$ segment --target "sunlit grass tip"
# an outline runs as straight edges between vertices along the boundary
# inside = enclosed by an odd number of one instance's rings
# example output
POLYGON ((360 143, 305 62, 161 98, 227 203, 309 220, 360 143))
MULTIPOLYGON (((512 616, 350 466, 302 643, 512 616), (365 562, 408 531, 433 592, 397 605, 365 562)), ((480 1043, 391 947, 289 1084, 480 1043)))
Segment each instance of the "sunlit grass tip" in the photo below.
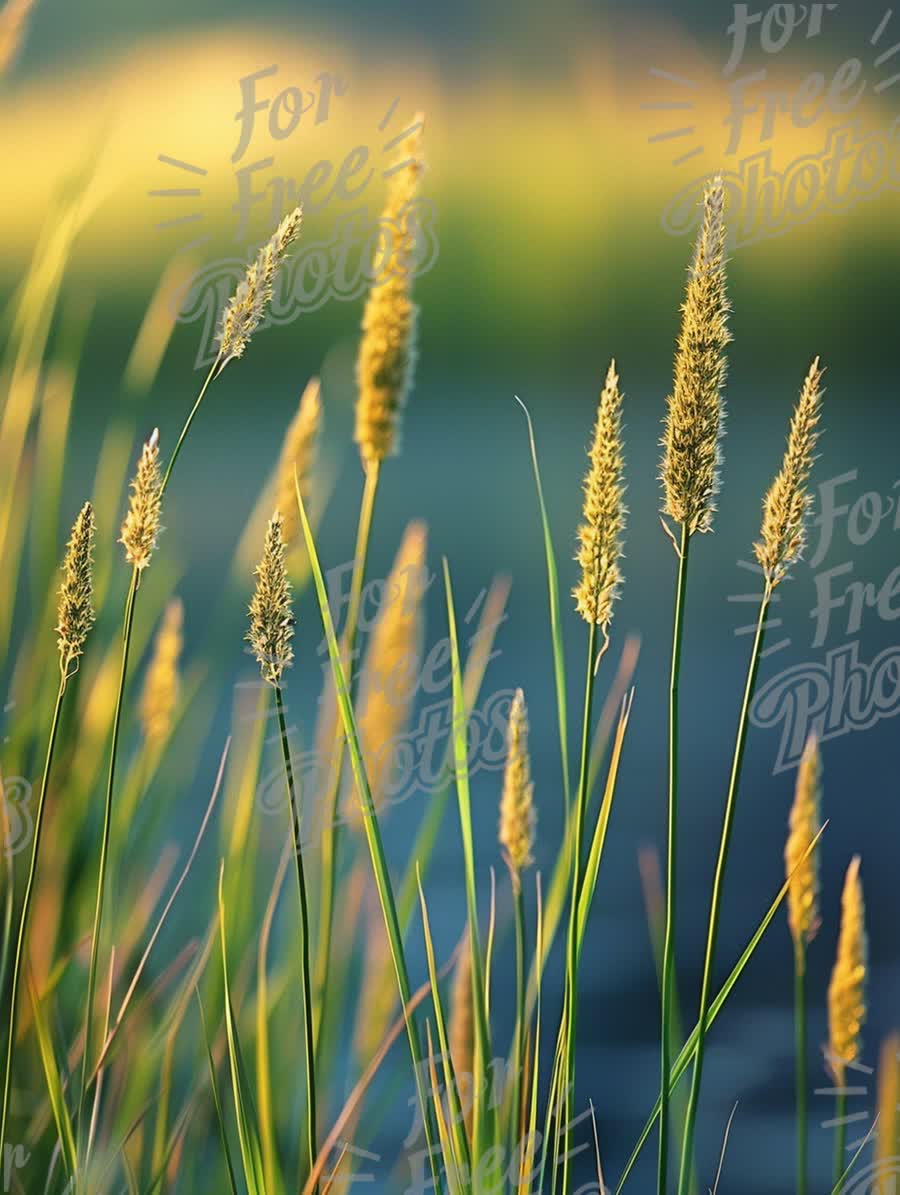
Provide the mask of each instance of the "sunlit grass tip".
POLYGON ((866 1017, 867 942, 862 884, 859 873, 861 859, 856 855, 848 867, 843 890, 841 919, 837 955, 828 991, 829 1052, 831 1066, 838 1084, 843 1085, 846 1067, 858 1061, 862 1046, 861 1029, 866 1017))
POLYGON ((797 773, 794 799, 789 819, 789 832, 785 848, 785 868, 789 883, 787 898, 788 925, 796 947, 802 951, 815 935, 819 926, 819 847, 807 854, 809 844, 814 841, 821 827, 821 757, 816 737, 812 734, 806 744, 797 773))
POLYGON ((86 502, 77 516, 70 535, 62 569, 62 582, 59 590, 57 632, 62 676, 68 675, 83 653, 86 640, 95 620, 93 604, 93 559, 95 524, 93 508, 90 502, 86 502))
POLYGON ((277 494, 276 505, 283 518, 283 534, 286 545, 290 546, 299 537, 300 527, 294 485, 294 470, 304 499, 309 496, 312 472, 315 466, 322 423, 322 405, 319 379, 314 377, 307 384, 302 394, 298 408, 286 432, 277 472, 277 494))
POLYGON ((249 608, 249 629, 246 637, 258 661, 263 679, 274 686, 279 686, 284 672, 293 660, 292 640, 294 631, 294 620, 291 604, 291 587, 286 568, 282 515, 277 510, 267 525, 263 554, 255 570, 256 586, 249 608))
POLYGON ((730 339, 727 321, 730 308, 726 292, 726 253, 725 192, 721 177, 716 176, 704 188, 702 222, 688 274, 680 334, 676 350, 673 391, 669 398, 662 442, 664 452, 660 474, 664 492, 663 513, 686 527, 688 534, 710 531, 720 485, 719 471, 725 410, 723 392, 728 367, 724 351, 730 339))
POLYGON ((626 517, 621 415, 622 397, 614 360, 610 365, 599 401, 592 444, 589 452, 590 464, 584 480, 583 521, 578 530, 579 547, 576 558, 581 568, 581 581, 572 593, 579 613, 588 622, 605 629, 611 620, 615 601, 619 594, 622 578, 619 561, 623 554, 623 537, 626 517))
POLYGON ((383 275, 375 278, 365 305, 357 367, 358 394, 354 436, 364 464, 378 463, 399 451, 401 414, 411 389, 416 355, 417 308, 411 298, 417 225, 408 207, 416 197, 424 165, 421 149, 422 116, 417 116, 413 131, 402 147, 400 161, 389 179, 388 194, 382 217, 383 275))
POLYGON ((800 559, 806 543, 806 522, 813 499, 808 486, 809 477, 815 458, 815 448, 820 433, 819 424, 823 392, 821 385, 823 373, 817 357, 813 362, 803 384, 801 394, 792 416, 783 463, 764 500, 761 539, 755 546, 755 552, 768 583, 773 586, 782 580, 791 565, 800 559))
POLYGON ((519 881, 520 873, 532 864, 536 819, 534 792, 528 748, 528 716, 523 691, 517 688, 511 705, 507 730, 507 757, 504 773, 500 810, 499 840, 503 848, 506 861, 515 882, 519 881))
POLYGON ((179 698, 180 682, 179 664, 183 645, 183 607, 180 599, 174 598, 167 604, 163 619, 155 639, 153 654, 146 673, 140 706, 141 724, 146 742, 156 744, 164 742, 171 730, 173 716, 179 698))
POLYGON ((245 277, 239 284, 224 310, 218 334, 220 364, 224 366, 229 361, 242 356, 254 332, 262 321, 273 295, 274 280, 291 244, 299 235, 302 223, 302 209, 298 206, 284 217, 271 237, 262 247, 247 269, 245 277))
POLYGON ((129 508, 122 526, 119 542, 125 546, 127 561, 140 573, 149 565, 160 532, 162 481, 159 462, 159 434, 156 428, 148 441, 144 444, 135 476, 132 481, 129 508))

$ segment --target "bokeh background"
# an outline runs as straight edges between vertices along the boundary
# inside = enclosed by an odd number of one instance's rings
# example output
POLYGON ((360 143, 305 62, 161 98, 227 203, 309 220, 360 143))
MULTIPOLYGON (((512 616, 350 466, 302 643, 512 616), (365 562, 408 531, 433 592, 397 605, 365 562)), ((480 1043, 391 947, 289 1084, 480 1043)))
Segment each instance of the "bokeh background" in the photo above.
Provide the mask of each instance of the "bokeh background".
MULTIPOLYGON (((561 831, 559 768, 543 549, 519 394, 532 412, 564 586, 569 587, 585 449, 606 364, 615 355, 626 396, 630 515, 624 592, 614 625, 614 649, 640 635, 634 714, 584 962, 578 1104, 595 1101, 607 1179, 617 1176, 657 1091, 657 992, 637 852, 664 844, 665 698, 675 557, 658 524, 657 447, 692 229, 663 227, 672 200, 716 168, 738 174, 744 160, 769 151, 772 171, 816 155, 849 122, 883 146, 860 160, 855 200, 732 250, 729 412, 720 518, 693 554, 683 677, 683 850, 677 981, 687 1017, 696 1004, 711 876, 746 658, 752 548, 762 495, 778 463, 791 404, 813 355, 821 354, 829 372, 818 483, 849 474, 835 492, 857 515, 836 517, 828 552, 783 587, 771 642, 790 641, 762 662, 761 685, 792 666, 825 666, 828 651, 856 641, 864 665, 896 642, 891 594, 874 603, 898 559, 896 335, 897 186, 889 129, 896 114, 895 59, 875 61, 900 38, 900 17, 872 44, 886 9, 868 2, 824 12, 818 36, 801 25, 778 54, 762 51, 756 24, 737 74, 766 70, 750 94, 794 95, 813 71, 830 81, 847 58, 860 58, 860 101, 847 113, 774 101, 771 136, 765 136, 763 106, 748 117, 738 150, 727 152, 732 6, 710 3, 440 4, 203 0, 120 6, 105 0, 36 0, 14 67, 0 89, 0 289, 11 299, 61 197, 81 178, 90 179, 63 291, 59 335, 85 338, 71 424, 64 523, 69 523, 111 421, 172 442, 196 390, 201 323, 178 322, 149 395, 137 401, 121 381, 149 300, 167 304, 189 273, 218 258, 241 259, 271 228, 273 207, 258 202, 239 236, 235 166, 273 157, 254 185, 302 179, 313 164, 366 144, 379 167, 384 143, 419 111, 426 113, 427 196, 435 204, 439 257, 416 284, 421 310, 420 358, 400 456, 384 470, 371 559, 372 576, 384 576, 408 519, 427 521, 431 569, 447 555, 463 610, 499 572, 512 578, 511 602, 485 692, 522 685, 529 699, 540 822, 538 865, 551 866, 561 831), (235 165, 241 78, 277 65, 257 86, 261 99, 329 73, 346 84, 319 125, 306 114, 290 138, 272 139, 262 111, 246 156, 235 165), (846 603, 814 643, 823 572, 844 565, 830 592, 857 580, 873 587, 855 623, 846 603), (197 185, 197 197, 153 197, 149 191, 197 185), (158 160, 162 154, 203 168, 193 178, 158 160)), ((217 603, 235 543, 271 469, 302 386, 313 373, 323 376, 330 499, 320 529, 325 567, 349 559, 362 478, 352 433, 353 369, 363 299, 336 300, 258 335, 246 360, 229 369, 206 406, 169 495, 166 543, 186 606, 187 661, 217 603)), ((720 1189, 739 1195, 793 1190, 791 942, 780 916, 712 1033, 698 1142, 700 1186, 712 1185, 727 1118, 737 1102, 720 1189)), ((835 946, 841 877, 853 852, 862 853, 872 958, 866 1065, 898 1020, 896 700, 872 726, 839 711, 833 737, 823 745, 827 830, 823 844, 823 927, 810 952, 811 1042, 825 1042, 824 996, 835 946)), ((751 730, 723 918, 719 973, 724 977, 777 891, 794 770, 777 768, 782 725, 751 730)), ((499 993, 512 993, 509 895, 495 840, 499 775, 484 770, 475 779, 479 882, 486 899, 490 867, 499 868, 499 993)), ((192 824, 206 799, 236 683, 253 671, 241 649, 242 607, 236 600, 222 616, 232 633, 207 747, 198 758, 196 790, 183 796, 192 824)), ((428 892, 441 951, 448 951, 463 924, 461 851, 449 811, 428 892)), ((291 704, 308 733, 321 677, 318 617, 308 592, 302 600, 291 704)), ((822 1065, 810 1076, 815 1190, 830 1190, 831 1099, 813 1093, 830 1082, 822 1065)), ((413 799, 388 819, 388 844, 401 856, 419 816, 413 799)), ((850 1140, 872 1125, 875 1078, 860 1073, 850 1140)), ((567 608, 564 623, 577 711, 584 626, 567 608)), ((309 216, 303 242, 326 238, 348 206, 335 199, 309 216)), ((385 1158, 397 1152, 407 1112, 403 1099, 380 1139, 385 1158)), ((439 583, 429 595, 429 643, 446 633, 439 583)), ((361 199, 374 220, 384 193, 378 170, 361 199)), ((652 1148, 631 1184, 649 1190, 652 1148)), ((190 927, 193 910, 184 907, 173 941, 190 927)), ((413 966, 424 977, 424 962, 414 933, 413 966)), ((36 527, 56 545, 64 529, 36 527)))

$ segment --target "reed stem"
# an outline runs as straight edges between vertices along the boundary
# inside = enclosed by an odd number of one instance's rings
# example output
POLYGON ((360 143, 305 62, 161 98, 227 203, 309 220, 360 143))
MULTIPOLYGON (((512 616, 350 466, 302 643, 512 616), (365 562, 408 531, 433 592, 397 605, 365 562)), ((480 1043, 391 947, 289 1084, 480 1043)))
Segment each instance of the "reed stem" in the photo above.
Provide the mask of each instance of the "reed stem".
MULTIPOLYGON (((114 713, 106 794, 94 918, 93 922, 87 992, 81 1077, 76 1120, 76 1156, 80 1164, 83 1129, 83 1111, 90 1064, 92 1015, 95 996, 99 949, 112 817, 112 803, 124 693, 140 572, 136 566, 133 571, 125 608, 121 666, 114 713)), ((88 1160, 85 1156, 84 1163, 86 1169, 88 1160)))
POLYGON ((571 1127, 574 1105, 578 951, 577 914, 580 886, 580 870, 587 794, 591 733, 592 704, 596 663, 595 656, 597 625, 591 620, 589 627, 579 778, 575 811, 575 830, 571 857, 572 891, 567 947, 566 1003, 567 1009, 565 1020, 566 1048, 566 1064, 563 1072, 565 1117, 562 1168, 562 1195, 568 1195, 570 1188, 569 1163, 571 1127))
POLYGON ((61 676, 52 719, 34 824, 30 861, 16 941, 11 985, 7 1048, 4 1077, 2 1116, 0 1123, 0 1156, 5 1156, 6 1135, 11 1077, 11 1072, 15 1041, 17 1000, 32 896, 36 875, 46 798, 63 702, 68 677, 64 672, 61 676))
MULTIPOLYGON (((333 746, 334 757, 329 775, 329 785, 324 803, 325 815, 322 840, 321 880, 319 928, 315 969, 315 986, 317 997, 318 1022, 316 1034, 316 1056, 319 1061, 325 1038, 326 996, 330 971, 330 945, 333 925, 340 826, 337 815, 346 736, 338 728, 333 746)), ((344 655, 349 673, 350 701, 355 701, 358 671, 352 666, 379 476, 379 464, 376 460, 367 466, 359 516, 347 616, 343 640, 344 655)))
POLYGON ((847 1168, 845 1160, 846 1146, 847 1112, 847 1092, 843 1085, 844 1079, 840 1079, 841 1086, 836 1094, 835 1107, 835 1138, 834 1161, 834 1177, 835 1191, 840 1192, 844 1173, 847 1168))
POLYGON ((660 1121, 657 1195, 665 1195, 668 1183, 669 1133, 669 1076, 671 1068, 671 1030, 675 964, 677 869, 679 704, 679 688, 690 537, 687 524, 682 524, 678 560, 669 697, 668 808, 665 936, 661 973, 661 1046, 660 1121))
POLYGON ((221 352, 214 362, 203 384, 179 436, 163 478, 160 493, 160 497, 165 493, 172 471, 195 416, 220 363, 221 352))
MULTIPOLYGON (((309 913, 302 850, 300 812, 291 760, 281 687, 275 685, 275 695, 290 810, 301 925, 301 970, 302 974, 307 1107, 307 1134, 306 1147, 309 1165, 307 1173, 311 1172, 317 1158, 317 1132, 315 1054, 309 943, 309 913)), ((318 1192, 318 1182, 313 1189, 313 1195, 318 1192)))
POLYGON ((761 601, 739 720, 712 894, 697 1027, 697 1046, 684 1133, 678 1189, 679 1195, 686 1195, 690 1180, 696 1120, 701 1087, 713 968, 717 941, 725 872, 733 828, 737 792, 740 780, 751 705, 765 632, 767 614, 772 595, 772 586, 767 580, 761 601))

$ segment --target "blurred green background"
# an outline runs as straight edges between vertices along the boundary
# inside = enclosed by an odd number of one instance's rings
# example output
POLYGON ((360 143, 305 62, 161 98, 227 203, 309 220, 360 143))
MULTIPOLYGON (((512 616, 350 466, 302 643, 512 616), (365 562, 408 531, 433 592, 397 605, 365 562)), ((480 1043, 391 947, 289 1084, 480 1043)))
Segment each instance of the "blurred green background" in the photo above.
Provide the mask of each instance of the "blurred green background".
MULTIPOLYGON (((731 6, 708 3, 429 4, 166 2, 145 6, 36 0, 16 65, 0 89, 0 288, 11 298, 59 195, 86 173, 92 180, 61 307, 88 320, 72 430, 71 510, 94 469, 103 428, 129 402, 120 380, 146 307, 158 288, 218 258, 244 258, 273 223, 260 203, 243 238, 236 236, 235 152, 241 78, 277 64, 278 74, 259 83, 263 98, 331 71, 348 85, 319 126, 305 116, 289 139, 272 139, 263 113, 242 163, 275 158, 263 181, 303 177, 317 160, 339 161, 361 143, 378 163, 384 142, 418 111, 426 113, 427 195, 436 206, 439 259, 416 283, 421 312, 420 361, 400 458, 384 470, 371 572, 383 577, 408 518, 428 520, 432 567, 448 555, 463 606, 499 571, 513 576, 512 604, 487 687, 525 686, 531 710, 542 836, 558 842, 561 819, 543 557, 519 394, 534 417, 564 586, 575 579, 569 560, 593 407, 610 355, 616 357, 627 401, 630 522, 625 589, 615 629, 642 635, 634 715, 585 968, 580 1104, 594 1098, 609 1177, 616 1174, 655 1095, 657 999, 636 863, 639 846, 663 844, 665 687, 674 563, 657 521, 657 442, 691 237, 665 231, 661 218, 676 195, 714 169, 737 173, 742 160, 770 149, 773 170, 821 153, 831 132, 857 119, 861 135, 887 130, 897 111, 891 88, 874 89, 892 73, 871 42, 884 10, 868 4, 827 13, 819 37, 798 30, 781 53, 765 55, 752 37, 741 70, 767 70, 767 86, 792 95, 812 71, 829 81, 844 60, 858 54, 867 88, 850 114, 826 110, 800 128, 779 103, 770 139, 755 112, 737 154, 726 154, 731 6), (199 185, 201 196, 165 198, 148 191, 199 185), (195 178, 159 161, 161 154, 203 167, 195 178), (199 211, 192 223, 158 227, 199 211), (377 126, 398 98, 389 128, 377 126)), ((727 598, 753 591, 753 575, 741 569, 758 529, 759 501, 777 465, 791 402, 815 353, 828 365, 827 426, 818 481, 857 469, 846 495, 891 494, 897 475, 896 282, 900 260, 895 189, 879 187, 876 163, 863 200, 732 251, 729 288, 734 306, 725 483, 717 529, 694 553, 686 647, 684 888, 678 976, 686 1009, 694 1009, 714 849, 748 640, 736 634, 748 610, 727 598)), ((349 558, 361 476, 351 437, 354 357, 363 299, 335 301, 257 336, 246 359, 228 370, 206 407, 171 491, 165 547, 183 565, 188 643, 220 589, 234 543, 276 458, 282 434, 308 376, 322 372, 334 492, 321 529, 325 565, 349 558)), ((728 1113, 739 1099, 722 1189, 741 1195, 792 1191, 790 944, 780 918, 713 1036, 699 1143, 702 1185, 711 1184, 728 1113)), ((863 852, 874 974, 866 1063, 898 1019, 900 956, 896 936, 897 724, 888 719, 825 744, 824 930, 810 953, 813 1042, 825 1041, 824 992, 833 953, 840 878, 852 852, 863 852)), ((793 773, 774 774, 778 731, 752 732, 720 945, 723 975, 777 891, 793 773)), ((889 519, 865 547, 838 531, 818 569, 799 567, 778 611, 792 645, 764 664, 762 680, 858 637, 864 661, 895 642, 894 623, 869 610, 857 631, 837 611, 825 645, 811 646, 816 573, 849 561, 855 578, 880 584, 897 561, 897 539, 889 519)), ((194 392, 200 324, 177 325, 152 394, 132 411, 140 437, 158 423, 165 444, 177 433, 194 392)), ((454 834, 447 834, 435 870, 434 927, 445 947, 459 931, 461 867, 454 834)), ((477 778, 481 884, 500 859, 494 849, 497 777, 477 778)), ((319 663, 304 671, 302 635, 318 643, 317 614, 305 595, 294 686, 312 717, 319 663)), ((810 1094, 817 1187, 824 1190, 830 1163, 829 1100, 810 1094)), ((327 237, 349 205, 334 202, 308 217, 303 244, 327 237)), ((581 624, 565 612, 572 677, 580 676, 581 624)), ((232 611, 235 678, 247 673, 238 605, 232 611)), ((431 593, 429 641, 445 633, 439 595, 431 593)), ((399 852, 413 831, 402 810, 389 825, 399 852)), ((378 173, 362 197, 373 220, 384 187, 378 173)), ((872 1122, 874 1081, 851 1107, 872 1122)), ((635 1190, 649 1190, 652 1165, 634 1178, 635 1190)))

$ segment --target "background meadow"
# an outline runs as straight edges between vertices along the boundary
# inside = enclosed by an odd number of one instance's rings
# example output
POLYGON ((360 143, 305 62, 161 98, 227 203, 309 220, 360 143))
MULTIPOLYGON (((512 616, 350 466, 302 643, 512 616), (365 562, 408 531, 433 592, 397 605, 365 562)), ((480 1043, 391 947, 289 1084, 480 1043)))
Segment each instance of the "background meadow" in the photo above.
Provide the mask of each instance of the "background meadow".
MULTIPOLYGON (((129 578, 114 542, 138 448, 156 425, 169 451, 204 375, 196 368, 200 324, 171 322, 172 288, 207 261, 245 257, 274 227, 262 202, 238 238, 236 165, 273 157, 259 181, 303 177, 312 164, 369 144, 379 165, 385 140, 418 110, 425 113, 426 196, 434 203, 439 256, 414 287, 421 310, 419 358, 399 456, 383 469, 367 575, 385 578, 410 520, 428 525, 425 649, 447 635, 441 559, 448 557, 460 619, 498 576, 512 583, 481 693, 525 689, 539 828, 535 864, 548 881, 564 828, 543 544, 520 396, 532 413, 563 595, 578 581, 573 556, 587 443, 607 363, 615 355, 623 390, 629 514, 623 586, 602 695, 630 635, 637 645, 634 703, 581 973, 578 1106, 594 1101, 607 1180, 615 1181, 658 1091, 658 992, 639 867, 640 851, 664 848, 666 716, 674 559, 659 526, 658 444, 691 237, 668 235, 660 218, 677 191, 768 146, 778 169, 820 149, 846 117, 829 112, 800 129, 782 112, 765 144, 757 113, 736 156, 724 155, 729 8, 706 3, 480 6, 305 4, 131 6, 36 0, 18 56, 0 86, 0 266, 4 343, 15 343, 25 277, 37 278, 33 312, 51 370, 28 430, 26 501, 9 508, 24 554, 4 578, 0 628, 10 647, 0 674, 0 766, 36 784, 43 759, 31 703, 46 696, 53 610, 43 642, 34 635, 75 513, 92 489, 101 511, 97 557, 104 643, 113 644, 129 578), (235 165, 241 78, 275 64, 279 72, 258 85, 265 98, 328 71, 347 82, 328 119, 273 140, 261 115, 245 157, 235 165), (698 156, 676 167, 674 142, 650 140, 682 117, 654 107, 679 95, 652 67, 690 81, 698 156), (159 154, 202 166, 201 196, 172 200, 147 192, 189 184, 159 154), (199 211, 194 224, 157 225, 199 211), (377 126, 399 96, 390 129, 377 126)), ((715 529, 693 552, 682 681, 682 844, 678 979, 685 1019, 693 1023, 714 857, 749 641, 752 543, 758 534, 760 500, 780 460, 786 419, 811 358, 827 366, 824 433, 813 485, 844 477, 834 494, 864 499, 854 522, 836 516, 829 549, 815 561, 824 521, 813 526, 809 553, 779 590, 780 650, 762 661, 760 686, 791 666, 824 664, 827 651, 855 641, 863 663, 896 644, 893 608, 834 609, 821 642, 814 643, 823 571, 851 565, 830 593, 855 580, 881 588, 898 561, 895 367, 896 190, 731 252, 732 315, 723 491, 715 529)), ((119 825, 107 934, 139 955, 160 899, 184 864, 209 800, 227 734, 233 735, 219 809, 150 960, 143 1007, 124 1046, 137 1069, 158 1070, 166 1045, 151 995, 181 951, 204 943, 215 908, 219 859, 258 851, 247 881, 254 899, 231 914, 237 939, 255 945, 285 838, 285 821, 252 803, 252 828, 234 822, 253 749, 258 673, 242 639, 267 508, 262 498, 300 394, 311 375, 322 377, 324 425, 313 515, 324 570, 351 560, 362 477, 352 437, 361 295, 262 330, 205 401, 166 498, 160 554, 147 579, 130 686, 137 697, 157 623, 173 588, 184 602, 183 695, 166 755, 144 775, 138 726, 125 725, 120 766, 125 791, 141 797, 119 825)), ((900 958, 895 928, 896 710, 823 743, 822 930, 809 949, 811 1190, 830 1191, 833 1101, 814 1092, 832 1084, 819 1057, 844 870, 861 853, 871 959, 864 1063, 874 1069, 882 1039, 899 1024, 900 958)), ((791 942, 780 912, 711 1034, 696 1148, 701 1190, 712 1185, 727 1120, 737 1100, 720 1190, 738 1195, 794 1191, 791 942)), ((53 786, 47 876, 32 935, 35 973, 58 982, 60 1007, 75 999, 87 961, 83 939, 68 970, 55 974, 56 944, 86 935, 116 661, 111 649, 92 657, 78 690, 82 729, 53 786)), ((776 770, 781 728, 751 728, 725 900, 716 974, 726 975, 779 888, 795 769, 776 770)), ((770 85, 794 90, 811 71, 830 76, 858 53, 870 84, 854 114, 863 129, 887 129, 897 112, 870 39, 885 10, 864 4, 827 15, 822 33, 765 58, 751 41, 745 66, 768 69, 770 85)), ((486 921, 491 866, 497 871, 495 998, 499 1034, 513 1032, 513 901, 496 838, 501 769, 472 774, 477 876, 486 921)), ((367 1016, 363 970, 372 895, 358 866, 350 875, 337 927, 361 1010, 345 1012, 324 1119, 329 1126, 352 1080, 355 1018, 367 1016)), ((365 1107, 365 1146, 382 1157, 376 1189, 394 1191, 414 1094, 400 1040, 365 1107)), ((297 589, 295 657, 286 692, 295 741, 311 744, 327 661, 316 600, 308 584, 297 589)), ((462 850, 450 801, 425 884, 438 959, 449 957, 465 925, 462 850)), ((300 1009, 286 990, 272 1019, 273 1101, 285 1121, 300 1115, 299 1052, 277 1050, 280 1035, 295 1039, 300 1009)), ((215 1121, 207 1111, 192 1123, 170 1191, 222 1191, 215 1121)), ((384 818, 387 857, 400 875, 428 800, 419 789, 384 818)), ((571 713, 580 711, 581 620, 562 602, 571 713)), ((207 1064, 199 1046, 172 1058, 172 1116, 207 1064)), ((875 1074, 859 1075, 851 1137, 866 1134, 875 1112, 875 1074)), ((309 215, 300 246, 326 236, 349 205, 334 202, 309 215)), ((273 925, 275 953, 289 950, 295 908, 289 892, 273 925)), ((407 938, 414 986, 428 978, 419 920, 407 938)), ((562 949, 558 942, 545 987, 548 1004, 561 999, 562 949)), ((655 1148, 647 1147, 631 1185, 652 1190, 655 1148)), ((373 220, 385 196, 378 173, 362 198, 373 220)), ((260 775, 278 774, 278 742, 264 746, 260 775)), ((21 1075, 42 1095, 37 1064, 21 1075)))

